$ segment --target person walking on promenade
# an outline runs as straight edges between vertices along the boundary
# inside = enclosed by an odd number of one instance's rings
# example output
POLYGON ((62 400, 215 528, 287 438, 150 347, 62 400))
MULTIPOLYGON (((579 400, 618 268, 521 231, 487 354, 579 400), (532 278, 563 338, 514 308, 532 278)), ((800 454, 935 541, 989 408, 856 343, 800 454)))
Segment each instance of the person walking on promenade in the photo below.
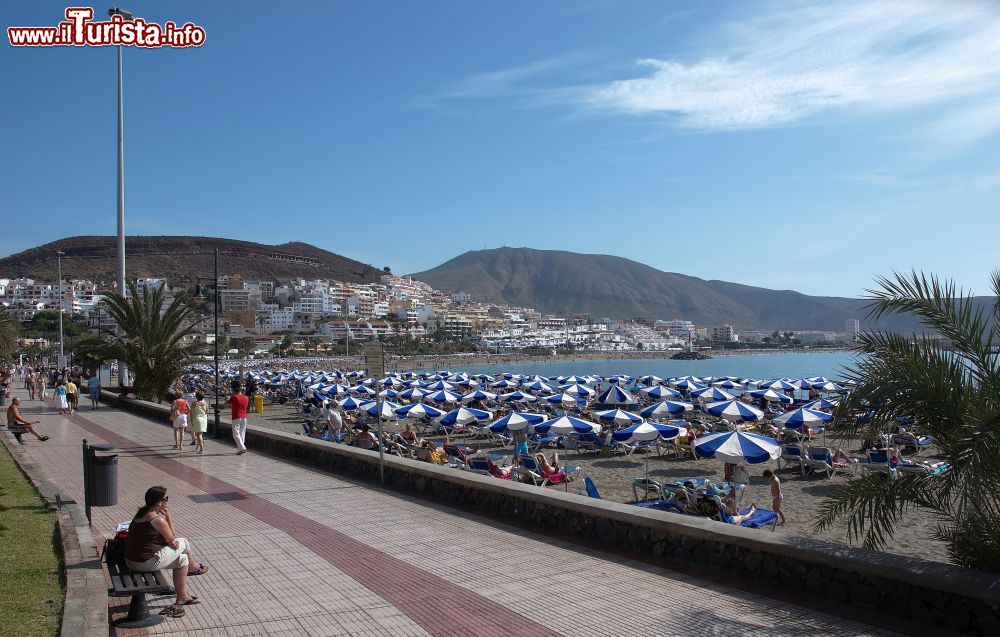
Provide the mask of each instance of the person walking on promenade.
POLYGON ((171 404, 170 419, 172 423, 175 443, 173 449, 176 449, 183 453, 184 431, 187 426, 187 420, 190 409, 188 402, 183 398, 183 394, 179 389, 175 393, 175 399, 171 404))
POLYGON ((35 376, 33 371, 29 369, 26 376, 25 381, 25 388, 27 391, 29 400, 35 400, 35 376))
POLYGON ((204 451, 203 442, 203 435, 207 431, 208 419, 208 405, 204 398, 203 391, 195 391, 195 400, 191 406, 191 413, 192 417, 191 426, 191 430, 196 442, 196 452, 201 455, 204 451))
POLYGON ((37 400, 42 401, 46 399, 46 383, 44 371, 39 370, 35 375, 35 396, 37 400))
POLYGON ((231 406, 232 435, 237 447, 237 455, 241 455, 247 452, 245 441, 247 422, 247 413, 249 398, 243 394, 239 382, 233 384, 233 394, 226 400, 226 404, 231 406))
POLYGON ((770 481, 770 485, 772 500, 772 510, 779 515, 780 519, 779 525, 785 524, 786 520, 781 508, 783 499, 783 494, 780 486, 780 482, 776 475, 769 469, 763 472, 762 476, 770 481))
POLYGON ((88 379, 87 383, 90 397, 92 404, 92 410, 98 409, 100 397, 101 384, 99 371, 95 371, 93 375, 88 379))
POLYGON ((39 421, 33 423, 28 421, 22 417, 19 411, 20 399, 15 396, 7 410, 7 423, 9 427, 16 424, 20 424, 24 426, 28 432, 35 436, 38 440, 43 441, 49 440, 49 436, 40 434, 34 427, 39 421))
POLYGON ((68 413, 73 414, 77 406, 78 388, 71 377, 67 376, 66 385, 66 397, 68 408, 68 413))
MULTIPOLYGON (((189 595, 186 587, 188 575, 202 575, 208 571, 208 566, 195 561, 189 541, 182 537, 177 537, 168 507, 169 497, 164 486, 154 486, 147 490, 144 497, 145 505, 139 508, 129 527, 124 549, 125 563, 134 572, 151 572, 171 569, 176 596, 174 607, 197 604, 201 601, 195 596, 189 595)), ((184 613, 175 611, 173 616, 179 616, 184 613)))
MULTIPOLYGON (((188 384, 186 393, 184 394, 184 398, 192 409, 194 404, 197 400, 195 392, 195 386, 192 384, 188 384)), ((196 437, 192 428, 189 429, 190 437, 190 441, 189 446, 197 446, 196 437)), ((189 426, 193 423, 189 422, 189 426)))
POLYGON ((61 415, 65 415, 68 414, 68 403, 66 385, 61 381, 59 381, 55 388, 54 396, 61 415))

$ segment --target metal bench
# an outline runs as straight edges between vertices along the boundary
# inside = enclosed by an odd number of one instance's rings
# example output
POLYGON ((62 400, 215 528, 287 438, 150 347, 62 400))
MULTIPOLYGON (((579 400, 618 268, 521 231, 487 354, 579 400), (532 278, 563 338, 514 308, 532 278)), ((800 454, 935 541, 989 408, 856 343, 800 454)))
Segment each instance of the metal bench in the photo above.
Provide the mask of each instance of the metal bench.
POLYGON ((124 542, 120 540, 108 539, 104 545, 103 555, 112 584, 108 591, 110 597, 131 597, 127 616, 113 623, 116 627, 129 629, 147 627, 159 624, 165 618, 160 615, 151 615, 145 597, 146 593, 166 595, 176 593, 173 587, 162 571, 137 573, 130 570, 124 562, 124 542))
POLYGON ((28 433, 27 429, 24 425, 19 423, 13 424, 8 424, 8 429, 14 436, 18 443, 24 444, 22 437, 23 434, 28 433))

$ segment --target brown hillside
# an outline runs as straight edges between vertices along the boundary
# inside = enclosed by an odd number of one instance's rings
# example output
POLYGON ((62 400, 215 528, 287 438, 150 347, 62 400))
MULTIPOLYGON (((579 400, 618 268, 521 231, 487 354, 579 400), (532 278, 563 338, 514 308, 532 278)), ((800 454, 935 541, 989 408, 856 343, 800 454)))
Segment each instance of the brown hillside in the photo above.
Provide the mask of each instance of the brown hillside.
MULTIPOLYGON (((126 279, 131 280, 144 277, 166 278, 170 283, 193 282, 197 276, 211 276, 213 271, 213 255, 216 248, 220 250, 219 275, 239 273, 246 280, 286 280, 294 278, 320 278, 356 282, 375 281, 382 272, 376 268, 308 244, 299 242, 271 245, 222 238, 171 236, 126 236, 126 279)), ((55 280, 57 276, 57 249, 65 252, 62 262, 64 277, 83 278, 100 281, 114 281, 116 266, 116 238, 112 236, 76 236, 53 242, 0 259, 0 276, 9 277, 27 276, 41 280, 55 280)))

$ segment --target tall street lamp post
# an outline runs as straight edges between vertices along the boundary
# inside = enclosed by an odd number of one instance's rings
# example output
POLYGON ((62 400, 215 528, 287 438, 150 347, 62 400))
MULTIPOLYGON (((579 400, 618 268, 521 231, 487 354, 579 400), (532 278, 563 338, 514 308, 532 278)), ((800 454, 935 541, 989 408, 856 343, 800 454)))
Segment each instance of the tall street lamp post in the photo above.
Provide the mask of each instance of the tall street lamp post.
MULTIPOLYGON (((124 132, 123 117, 123 49, 119 44, 117 54, 117 126, 117 137, 118 143, 117 152, 117 282, 119 294, 126 295, 125 278, 125 246, 124 223, 124 195, 123 138, 124 132)), ((119 15, 126 21, 131 21, 135 17, 128 11, 115 6, 108 10, 109 17, 119 15)))
POLYGON ((63 311, 63 292, 61 268, 61 256, 66 253, 60 250, 57 253, 58 288, 59 304, 59 365, 60 369, 65 366, 64 346, 63 311))

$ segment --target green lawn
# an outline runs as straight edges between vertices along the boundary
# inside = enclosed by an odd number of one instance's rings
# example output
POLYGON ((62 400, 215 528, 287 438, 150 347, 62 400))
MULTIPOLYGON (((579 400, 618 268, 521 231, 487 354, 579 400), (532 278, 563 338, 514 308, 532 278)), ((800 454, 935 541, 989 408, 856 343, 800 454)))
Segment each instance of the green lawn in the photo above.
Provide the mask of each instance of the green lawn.
POLYGON ((51 636, 59 634, 64 596, 61 559, 57 547, 56 514, 49 510, 34 488, 18 468, 6 447, 0 444, 0 635, 16 635, 20 637, 51 636))

